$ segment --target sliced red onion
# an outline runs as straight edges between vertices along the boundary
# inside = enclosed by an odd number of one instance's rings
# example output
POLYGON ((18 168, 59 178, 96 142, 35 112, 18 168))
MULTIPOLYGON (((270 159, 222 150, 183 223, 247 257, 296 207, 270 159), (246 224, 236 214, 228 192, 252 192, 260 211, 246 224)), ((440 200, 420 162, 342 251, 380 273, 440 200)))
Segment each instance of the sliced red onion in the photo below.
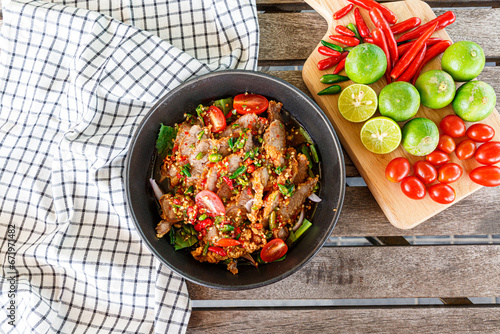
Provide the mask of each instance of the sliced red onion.
POLYGON ((322 199, 314 193, 313 193, 307 198, 310 199, 312 201, 317 203, 322 201, 322 199))
POLYGON ((245 205, 245 209, 246 207, 247 212, 250 212, 252 208, 254 201, 254 199, 249 200, 245 205))
POLYGON ((159 201, 164 194, 162 190, 161 190, 159 186, 154 179, 150 178, 149 180, 154 192, 155 196, 158 200, 159 201))
POLYGON ((302 224, 304 220, 305 216, 305 209, 303 208, 300 214, 299 218, 297 222, 293 227, 293 231, 295 232, 302 224))
POLYGON ((243 255, 242 256, 242 257, 248 260, 255 266, 257 266, 257 264, 250 254, 246 253, 243 255))

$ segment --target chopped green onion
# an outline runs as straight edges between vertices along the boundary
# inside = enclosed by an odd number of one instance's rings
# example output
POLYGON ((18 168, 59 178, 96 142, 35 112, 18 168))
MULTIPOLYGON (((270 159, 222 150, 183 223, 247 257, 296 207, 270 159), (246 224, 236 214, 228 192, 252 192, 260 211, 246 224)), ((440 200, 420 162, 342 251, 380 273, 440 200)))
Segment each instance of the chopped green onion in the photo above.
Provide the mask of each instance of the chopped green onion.
POLYGON ((314 178, 315 176, 311 169, 308 169, 308 173, 309 177, 314 178))
POLYGON ((299 131, 301 135, 305 138, 306 142, 310 144, 313 144, 312 138, 310 136, 307 132, 303 127, 299 127, 299 131))
POLYGON ((314 162, 317 163, 319 162, 319 157, 314 145, 315 144, 310 144, 309 148, 311 152, 311 156, 312 156, 314 162))
POLYGON ((187 194, 192 194, 194 191, 194 186, 191 185, 184 193, 184 194, 189 195, 187 194))
POLYGON ((295 232, 295 236, 298 240, 312 225, 312 224, 309 220, 305 219, 304 220, 302 224, 295 232))
POLYGON ((230 232, 234 230, 234 227, 231 225, 224 225, 224 227, 220 230, 225 233, 226 232, 230 232))
POLYGON ((208 216, 206 214, 202 214, 198 219, 200 221, 201 221, 205 220, 208 216))
POLYGON ((278 184, 279 189, 284 196, 290 196, 293 194, 295 187, 293 184, 289 185, 278 184))
POLYGON ((196 157, 197 160, 201 160, 205 155, 205 153, 203 152, 199 152, 196 157))
POLYGON ((233 179, 234 179, 238 177, 244 173, 246 172, 247 166, 243 165, 239 167, 238 167, 234 173, 228 178, 233 179))
POLYGON ((201 139, 205 133, 205 129, 204 129, 198 133, 197 138, 198 140, 202 140, 201 139))
POLYGON ((208 252, 209 244, 210 243, 206 243, 203 249, 202 256, 206 256, 208 252))
POLYGON ((218 153, 213 153, 211 154, 210 154, 208 159, 210 160, 208 161, 215 163, 220 161, 221 159, 222 161, 222 155, 218 153))
POLYGON ((234 147, 234 138, 232 137, 228 139, 228 144, 229 146, 233 151, 234 147))
POLYGON ((200 120, 203 125, 204 127, 205 125, 204 119, 203 117, 204 107, 201 103, 196 109, 196 112, 200 120))
POLYGON ((305 155, 309 162, 309 169, 313 169, 311 168, 313 167, 312 160, 306 146, 304 146, 306 145, 302 146, 301 150, 304 155, 305 155))
POLYGON ((189 163, 185 164, 181 169, 181 174, 183 174, 188 177, 191 177, 191 175, 190 171, 191 167, 189 163))
POLYGON ((281 174, 286 167, 285 165, 277 167, 275 169, 276 174, 281 175, 281 174))

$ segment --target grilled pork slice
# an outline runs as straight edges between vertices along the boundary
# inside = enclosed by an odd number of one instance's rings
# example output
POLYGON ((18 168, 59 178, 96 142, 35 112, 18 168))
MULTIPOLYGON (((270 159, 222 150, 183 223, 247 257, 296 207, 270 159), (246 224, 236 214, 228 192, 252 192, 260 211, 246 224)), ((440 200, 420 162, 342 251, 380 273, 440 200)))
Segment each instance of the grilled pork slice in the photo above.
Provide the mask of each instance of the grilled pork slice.
POLYGON ((230 125, 227 126, 225 130, 221 133, 221 137, 229 137, 233 136, 234 137, 239 135, 242 131, 242 130, 246 128, 252 131, 257 131, 263 127, 263 123, 259 119, 257 115, 253 113, 249 113, 242 116, 237 120, 230 125))
POLYGON ((261 223, 267 228, 268 224, 269 217, 271 213, 279 204, 282 199, 282 195, 280 191, 279 190, 275 190, 271 192, 265 197, 263 207, 261 219, 261 223))
POLYGON ((180 195, 164 194, 160 199, 160 203, 162 211, 162 219, 168 222, 178 222, 184 220, 184 215, 188 207, 194 205, 194 203, 189 197, 180 195))
POLYGON ((283 119, 281 115, 281 111, 283 104, 280 102, 273 101, 269 101, 268 110, 268 117, 269 123, 271 123, 276 120, 278 120, 283 123, 283 119))
POLYGON ((286 134, 285 133, 285 126, 279 121, 275 119, 266 130, 264 134, 264 148, 268 157, 272 160, 273 164, 277 167, 283 165, 285 161, 284 157, 285 145, 286 134))
POLYGON ((297 185, 304 182, 306 179, 308 175, 308 170, 309 162, 307 158, 304 154, 301 153, 297 155, 297 160, 298 164, 296 172, 293 175, 291 182, 297 185))
POLYGON ((310 196, 318 180, 317 176, 316 178, 311 178, 305 182, 298 185, 296 190, 292 196, 288 198, 280 204, 278 214, 281 215, 283 221, 288 223, 290 221, 300 212, 307 197, 310 196))
MULTIPOLYGON (((208 138, 207 133, 209 131, 197 125, 193 125, 189 130, 187 134, 185 132, 179 144, 179 150, 180 154, 186 156, 190 156, 196 146, 196 143, 200 140, 204 140, 208 138), (205 133, 201 134, 201 132, 203 129, 205 133)), ((179 137, 179 132, 178 135, 179 137)))

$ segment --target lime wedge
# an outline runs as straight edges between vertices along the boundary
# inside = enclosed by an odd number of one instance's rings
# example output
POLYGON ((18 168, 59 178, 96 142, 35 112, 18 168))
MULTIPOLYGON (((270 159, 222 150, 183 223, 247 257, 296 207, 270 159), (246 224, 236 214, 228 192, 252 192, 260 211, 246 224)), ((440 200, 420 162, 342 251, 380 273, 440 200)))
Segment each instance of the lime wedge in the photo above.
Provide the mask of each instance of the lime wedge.
POLYGON ((339 97, 338 104, 338 108, 343 117, 352 122, 362 122, 367 120, 374 115, 377 109, 378 100, 376 92, 369 86, 361 84, 352 84, 343 90, 339 97))
POLYGON ((387 117, 376 117, 369 120, 363 125, 360 136, 363 144, 369 151, 379 154, 386 154, 396 149, 400 144, 402 136, 401 130, 398 124, 393 120, 387 117))

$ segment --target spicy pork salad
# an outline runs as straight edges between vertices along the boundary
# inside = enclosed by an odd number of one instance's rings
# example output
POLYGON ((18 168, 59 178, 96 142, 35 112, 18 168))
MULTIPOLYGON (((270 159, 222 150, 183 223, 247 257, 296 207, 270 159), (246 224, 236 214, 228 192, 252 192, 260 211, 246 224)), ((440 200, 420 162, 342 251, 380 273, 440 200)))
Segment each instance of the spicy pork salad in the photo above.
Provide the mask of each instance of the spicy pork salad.
POLYGON ((317 202, 321 201, 317 194, 319 173, 317 152, 308 133, 282 109, 282 103, 268 100, 261 95, 245 93, 232 97, 214 101, 208 105, 198 105, 195 114, 186 114, 183 122, 174 126, 161 125, 156 145, 159 159, 161 160, 159 178, 150 180, 160 208, 161 220, 156 227, 157 237, 167 237, 176 250, 187 248, 197 261, 212 263, 223 262, 234 275, 238 273, 237 264, 253 264, 274 262, 285 259, 289 246, 293 245, 311 225, 310 220, 317 202), (167 191, 162 192, 160 185, 167 191))

